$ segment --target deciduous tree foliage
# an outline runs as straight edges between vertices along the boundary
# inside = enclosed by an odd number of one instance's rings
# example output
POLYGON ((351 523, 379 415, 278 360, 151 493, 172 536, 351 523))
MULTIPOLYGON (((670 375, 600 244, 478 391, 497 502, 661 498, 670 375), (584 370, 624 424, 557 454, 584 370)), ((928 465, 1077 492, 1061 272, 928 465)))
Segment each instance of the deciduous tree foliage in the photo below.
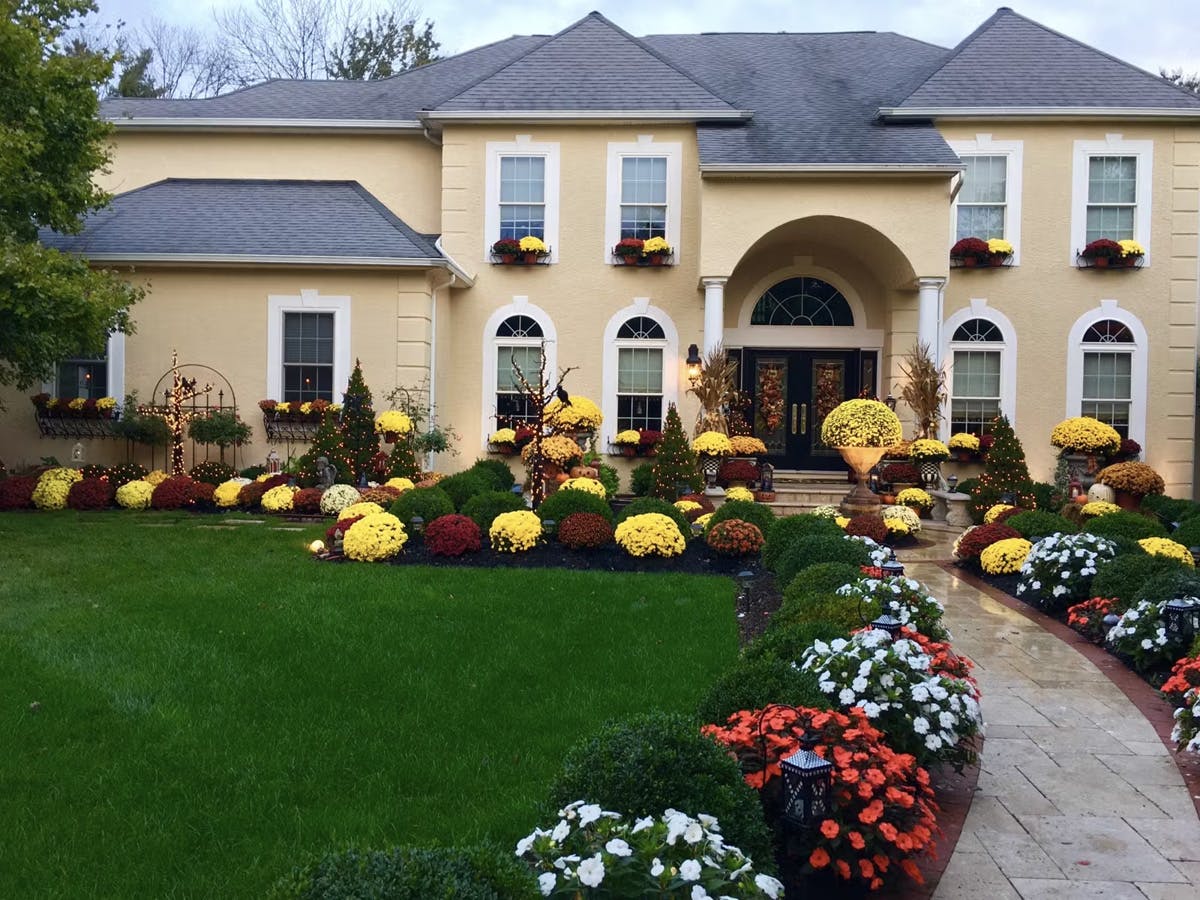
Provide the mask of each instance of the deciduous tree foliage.
POLYGON ((84 260, 43 247, 37 240, 41 227, 69 234, 81 230, 83 213, 104 205, 110 197, 93 183, 93 173, 108 164, 108 142, 111 126, 97 118, 98 90, 112 75, 113 57, 102 53, 66 53, 60 41, 72 20, 95 9, 91 0, 0 0, 6 15, 0 23, 0 384, 13 384, 22 389, 50 376, 56 361, 84 352, 102 352, 110 330, 132 331, 127 309, 144 294, 110 271, 91 269, 84 260))

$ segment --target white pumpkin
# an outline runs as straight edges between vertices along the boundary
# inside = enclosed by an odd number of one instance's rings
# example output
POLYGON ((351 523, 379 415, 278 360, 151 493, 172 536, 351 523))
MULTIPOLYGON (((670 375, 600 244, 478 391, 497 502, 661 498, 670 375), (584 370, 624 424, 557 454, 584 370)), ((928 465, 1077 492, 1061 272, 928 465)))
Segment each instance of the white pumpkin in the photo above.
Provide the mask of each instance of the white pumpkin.
POLYGON ((1115 501, 1115 491, 1111 487, 1099 483, 1095 483, 1088 489, 1087 495, 1089 502, 1099 501, 1111 503, 1115 501))

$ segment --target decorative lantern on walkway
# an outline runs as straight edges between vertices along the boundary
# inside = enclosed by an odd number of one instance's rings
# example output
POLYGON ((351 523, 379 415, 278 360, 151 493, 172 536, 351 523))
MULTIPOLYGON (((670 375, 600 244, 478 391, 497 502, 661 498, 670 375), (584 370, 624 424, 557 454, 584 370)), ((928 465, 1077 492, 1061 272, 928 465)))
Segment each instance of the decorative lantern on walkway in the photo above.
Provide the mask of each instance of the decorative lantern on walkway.
POLYGON ((833 764, 814 752, 815 743, 807 734, 801 741, 800 750, 780 762, 784 783, 784 808, 783 815, 786 821, 800 828, 811 829, 828 815, 830 807, 829 795, 831 787, 833 764))
POLYGON ((1189 644, 1200 630, 1200 599, 1190 597, 1174 598, 1166 603, 1163 612, 1167 633, 1176 643, 1189 644))

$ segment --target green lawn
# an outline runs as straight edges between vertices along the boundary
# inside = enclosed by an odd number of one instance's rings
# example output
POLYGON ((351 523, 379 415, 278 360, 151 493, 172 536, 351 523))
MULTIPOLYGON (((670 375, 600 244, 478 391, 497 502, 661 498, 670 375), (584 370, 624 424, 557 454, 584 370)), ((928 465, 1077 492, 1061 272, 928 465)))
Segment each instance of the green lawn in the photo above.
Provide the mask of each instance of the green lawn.
POLYGON ((314 563, 303 550, 319 527, 297 532, 249 524, 217 529, 223 518, 150 513, 75 513, 0 514, 0 897, 253 897, 305 854, 336 846, 516 839, 527 832, 565 749, 605 720, 650 708, 688 710, 737 650, 732 583, 727 579, 535 570, 466 570, 314 563))

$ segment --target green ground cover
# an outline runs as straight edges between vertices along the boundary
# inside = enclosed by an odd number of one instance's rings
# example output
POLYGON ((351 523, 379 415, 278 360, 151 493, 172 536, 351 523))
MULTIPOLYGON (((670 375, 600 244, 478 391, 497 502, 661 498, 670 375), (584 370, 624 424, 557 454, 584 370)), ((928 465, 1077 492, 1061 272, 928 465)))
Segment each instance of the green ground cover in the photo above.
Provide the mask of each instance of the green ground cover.
POLYGON ((546 570, 462 570, 312 562, 302 547, 321 530, 283 531, 264 524, 216 528, 226 517, 167 513, 0 514, 0 896, 255 897, 306 854, 349 845, 382 847, 401 842, 456 842, 492 838, 506 844, 529 832, 566 749, 606 720, 650 709, 688 711, 737 652, 732 583, 727 579, 546 570))

